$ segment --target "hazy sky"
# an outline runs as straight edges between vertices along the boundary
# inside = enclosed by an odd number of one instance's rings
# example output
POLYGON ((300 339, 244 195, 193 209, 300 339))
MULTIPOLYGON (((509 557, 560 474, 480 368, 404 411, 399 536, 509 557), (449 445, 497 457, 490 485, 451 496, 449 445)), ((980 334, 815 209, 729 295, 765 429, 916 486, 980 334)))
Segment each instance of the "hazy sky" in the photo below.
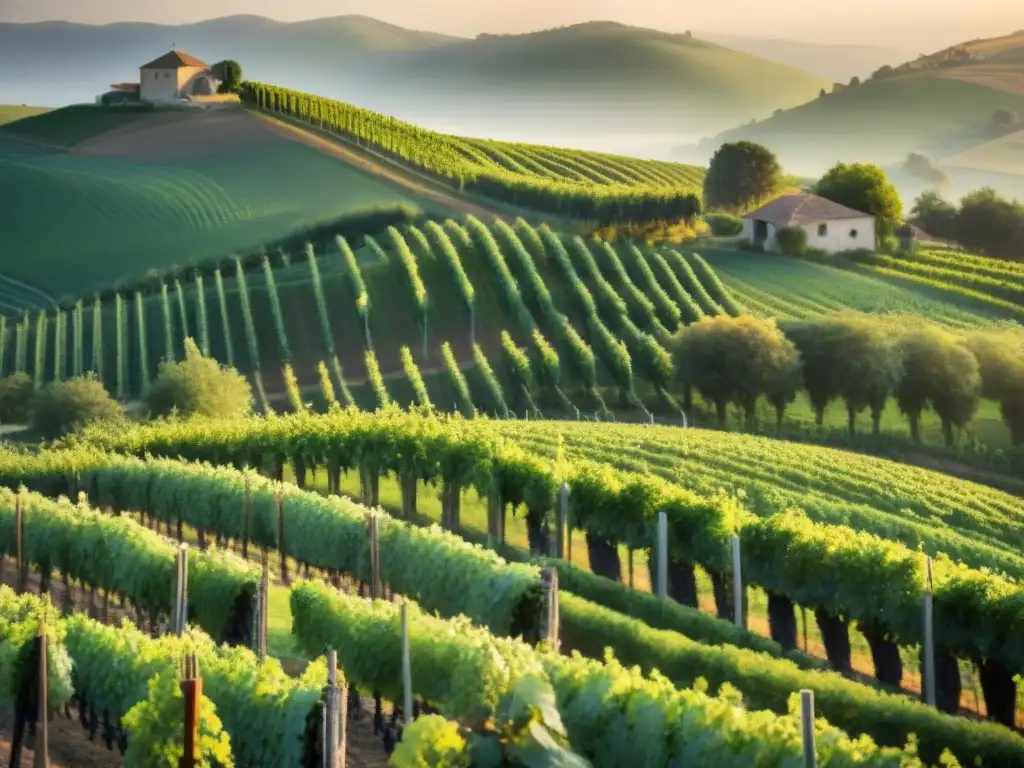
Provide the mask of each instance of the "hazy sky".
POLYGON ((997 35, 1024 28, 1024 11, 1021 0, 860 0, 849 2, 830 0, 720 0, 710 3, 675 0, 401 0, 219 0, 177 0, 173 2, 139 2, 135 0, 0 0, 0 22, 20 22, 57 19, 99 24, 125 20, 178 24, 234 14, 255 14, 283 20, 296 20, 359 12, 403 26, 468 36, 481 32, 517 32, 596 19, 611 20, 674 31, 692 30, 828 42, 874 43, 920 53, 970 38, 997 35))

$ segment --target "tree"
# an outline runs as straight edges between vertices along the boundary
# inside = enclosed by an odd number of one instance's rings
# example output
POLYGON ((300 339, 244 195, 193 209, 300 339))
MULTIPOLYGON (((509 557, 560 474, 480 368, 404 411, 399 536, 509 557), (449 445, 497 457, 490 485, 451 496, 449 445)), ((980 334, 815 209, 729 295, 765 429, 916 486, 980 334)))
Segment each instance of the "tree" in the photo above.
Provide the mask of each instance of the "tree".
POLYGON ((909 153, 903 165, 904 171, 912 177, 940 186, 948 184, 948 175, 934 164, 927 156, 917 153, 909 153))
POLYGON ((916 199, 911 211, 912 221, 919 227, 929 234, 942 239, 955 240, 957 233, 957 210, 955 206, 941 197, 937 190, 929 190, 924 192, 916 199))
POLYGON ((678 377, 686 385, 693 386, 706 400, 714 405, 720 428, 726 426, 726 406, 731 403, 739 406, 751 421, 758 398, 763 395, 773 396, 777 407, 785 405, 788 385, 793 381, 799 369, 799 358, 795 347, 772 322, 744 315, 739 317, 721 316, 703 319, 679 331, 672 344, 678 377))
POLYGON ((150 414, 155 417, 169 416, 173 413, 184 416, 202 416, 212 418, 229 418, 247 415, 251 412, 252 390, 246 379, 235 369, 220 365, 215 359, 203 357, 194 341, 189 337, 185 342, 185 359, 179 362, 167 361, 162 362, 157 376, 152 385, 148 400, 150 414))
POLYGON ((31 405, 31 426, 47 439, 55 439, 94 422, 103 421, 115 421, 123 418, 123 412, 120 405, 112 399, 101 383, 92 375, 58 382, 51 382, 36 392, 31 405))
POLYGON ((879 239, 889 237, 902 220, 903 206, 899 193, 889 181, 881 168, 876 165, 860 163, 848 164, 840 162, 827 172, 818 183, 815 190, 818 195, 850 208, 875 216, 876 220, 876 229, 879 239))
POLYGON ((1017 126, 1018 116, 1016 112, 1008 108, 1000 108, 995 110, 991 118, 991 127, 994 132, 1001 134, 1014 130, 1017 126))
POLYGON ((780 186, 781 168, 775 155, 765 147, 752 142, 741 141, 723 144, 715 153, 710 162, 704 183, 705 206, 709 209, 718 208, 736 211, 746 209, 770 195, 780 186))
POLYGON ((824 413, 829 404, 840 395, 841 384, 835 362, 838 340, 833 337, 839 330, 835 325, 821 320, 802 320, 785 325, 785 336, 794 344, 799 353, 801 363, 803 383, 815 414, 815 421, 818 426, 822 426, 824 422, 824 413))
POLYGON ((981 393, 983 397, 999 402, 1002 418, 1010 431, 1014 445, 1024 444, 1024 333, 1016 329, 1012 331, 990 331, 975 334, 968 338, 967 345, 978 361, 981 375, 981 393))
POLYGON ((978 360, 958 339, 947 332, 934 327, 924 327, 903 337, 900 342, 903 365, 903 372, 895 392, 900 409, 909 419, 912 439, 920 443, 920 417, 925 408, 932 407, 940 418, 945 442, 952 446, 954 427, 963 427, 972 419, 981 395, 981 378, 978 360))
POLYGON ((828 336, 838 345, 833 349, 838 385, 837 391, 847 407, 849 435, 854 436, 856 416, 867 407, 871 409, 873 434, 879 434, 881 417, 886 402, 899 381, 901 370, 900 356, 886 329, 874 319, 863 316, 850 315, 835 319, 836 332, 828 336))
POLYGON ((23 423, 29 420, 31 399, 34 393, 34 386, 32 378, 24 372, 18 372, 0 379, 0 423, 23 423))
POLYGON ((239 93, 243 77, 242 69, 239 63, 233 60, 224 60, 214 65, 212 69, 214 76, 221 81, 217 91, 220 93, 239 93))
POLYGON ((1024 205, 1004 199, 993 188, 982 188, 963 197, 956 220, 956 240, 967 248, 996 258, 1020 259, 1024 244, 1024 205))
POLYGON ((849 83, 850 87, 855 87, 861 85, 861 79, 857 76, 852 76, 849 83))

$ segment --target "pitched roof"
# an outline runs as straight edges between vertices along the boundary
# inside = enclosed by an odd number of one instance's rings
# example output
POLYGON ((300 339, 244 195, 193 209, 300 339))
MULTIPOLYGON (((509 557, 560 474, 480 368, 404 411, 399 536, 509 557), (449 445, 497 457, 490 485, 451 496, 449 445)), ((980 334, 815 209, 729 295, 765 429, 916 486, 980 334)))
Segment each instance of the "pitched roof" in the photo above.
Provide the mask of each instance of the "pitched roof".
POLYGON ((208 70, 209 65, 196 58, 177 50, 172 50, 166 54, 144 65, 139 69, 175 69, 185 67, 201 67, 208 70))
POLYGON ((747 214, 742 218, 764 221, 780 228, 803 225, 815 222, 841 219, 862 218, 870 215, 847 207, 811 193, 803 192, 796 194, 784 195, 747 214))

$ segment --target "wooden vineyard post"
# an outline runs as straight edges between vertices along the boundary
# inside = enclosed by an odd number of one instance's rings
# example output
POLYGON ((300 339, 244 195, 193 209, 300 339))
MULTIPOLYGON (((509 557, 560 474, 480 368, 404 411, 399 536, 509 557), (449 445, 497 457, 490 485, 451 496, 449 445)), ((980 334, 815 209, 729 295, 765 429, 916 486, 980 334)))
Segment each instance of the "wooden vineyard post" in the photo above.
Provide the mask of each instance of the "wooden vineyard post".
POLYGON ((557 517, 557 527, 555 539, 555 551, 554 556, 560 559, 565 559, 566 555, 565 541, 568 512, 568 500, 569 488, 566 482, 562 482, 559 492, 559 503, 557 517))
POLYGON ((924 596, 923 612, 924 630, 924 664, 922 685, 925 702, 928 706, 936 707, 936 677, 934 639, 933 594, 932 561, 928 556, 927 561, 927 589, 924 596))
POLYGON ((47 674, 47 646, 46 619, 45 614, 40 618, 39 632, 37 640, 40 654, 38 673, 38 704, 33 768, 48 768, 48 713, 47 690, 48 683, 47 674))
POLYGON ((540 639, 547 642, 550 648, 556 651, 560 649, 559 630, 558 582, 557 569, 551 565, 541 569, 541 582, 543 593, 543 606, 541 635, 540 639))
POLYGON ((731 539, 733 580, 734 614, 734 621, 735 625, 742 628, 744 627, 743 607, 743 587, 741 567, 740 546, 740 541, 738 535, 733 535, 731 539))
POLYGON ((800 691, 801 699, 801 726, 803 742, 804 768, 816 768, 816 758, 814 700, 814 691, 805 689, 800 691))
POLYGON ((188 654, 185 659, 185 673, 180 685, 184 698, 184 753, 179 763, 180 768, 196 768, 197 764, 198 730, 200 706, 202 694, 202 684, 198 672, 198 664, 195 654, 188 654))
POLYGON ((657 540, 657 596, 662 599, 667 599, 668 565, 667 519, 666 512, 660 511, 658 515, 657 540))
POLYGON ((248 554, 249 532, 252 506, 251 497, 251 493, 250 478, 246 474, 244 496, 244 516, 242 542, 242 558, 247 560, 248 554))
POLYGON ((341 710, 342 697, 338 683, 337 656, 335 649, 328 652, 328 684, 322 709, 323 768, 338 768, 345 764, 347 718, 343 718, 341 710))
POLYGON ((370 596, 373 601, 381 597, 380 590, 379 536, 379 518, 372 509, 368 514, 369 519, 370 539, 370 562, 371 566, 370 583, 370 596))
POLYGON ((402 657, 403 689, 404 693, 403 702, 403 721, 408 724, 413 721, 413 695, 411 671, 411 655, 407 603, 404 599, 401 604, 402 657))

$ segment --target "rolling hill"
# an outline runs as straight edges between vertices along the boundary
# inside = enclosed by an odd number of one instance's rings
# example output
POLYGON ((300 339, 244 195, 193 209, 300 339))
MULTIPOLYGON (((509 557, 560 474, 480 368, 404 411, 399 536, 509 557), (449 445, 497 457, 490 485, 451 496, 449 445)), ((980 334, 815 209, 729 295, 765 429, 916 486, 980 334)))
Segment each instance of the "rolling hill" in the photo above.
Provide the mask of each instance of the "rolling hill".
POLYGON ((0 103, 43 103, 51 106, 90 101, 111 83, 136 79, 138 66, 168 48, 170 42, 210 63, 229 56, 241 62, 247 78, 337 98, 447 132, 658 156, 682 138, 694 138, 809 100, 829 81, 815 75, 683 35, 598 22, 519 35, 454 38, 408 30, 358 15, 289 23, 244 15, 175 27, 146 24, 82 25, 56 22, 0 25, 0 103))
MULTIPOLYGON (((909 152, 921 152, 933 157, 939 166, 977 145, 991 140, 990 125, 995 111, 1003 109, 1024 113, 1024 35, 972 42, 908 62, 858 85, 846 87, 752 124, 730 129, 678 154, 695 162, 705 158, 723 142, 745 139, 761 142, 777 152, 787 169, 800 174, 817 175, 837 160, 874 162, 885 165, 901 162, 909 152)), ((964 167, 960 161, 948 163, 952 167, 964 167)))

